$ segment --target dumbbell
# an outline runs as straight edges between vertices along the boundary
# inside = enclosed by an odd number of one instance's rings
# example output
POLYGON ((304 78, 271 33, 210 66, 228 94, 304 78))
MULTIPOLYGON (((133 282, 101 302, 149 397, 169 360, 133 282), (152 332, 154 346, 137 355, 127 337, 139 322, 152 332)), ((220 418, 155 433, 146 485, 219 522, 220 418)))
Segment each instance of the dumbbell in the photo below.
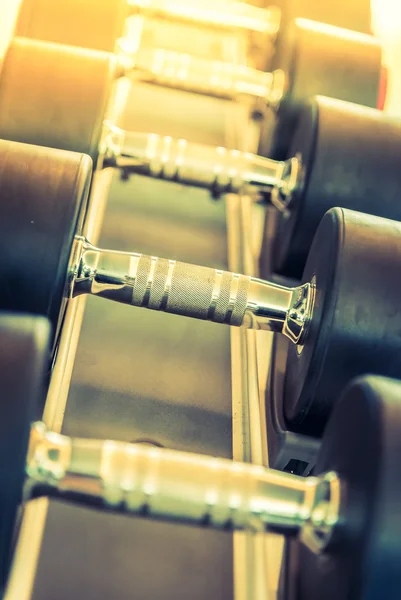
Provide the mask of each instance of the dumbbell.
MULTIPOLYGON (((105 510, 227 530, 274 531, 299 540, 301 558, 299 570, 299 599, 312 600, 320 598, 366 600, 384 593, 389 600, 398 598, 401 579, 398 563, 400 530, 398 515, 401 473, 398 457, 401 447, 399 431, 401 426, 400 382, 377 377, 362 377, 349 386, 334 412, 326 429, 315 476, 304 478, 257 466, 181 452, 114 441, 72 438, 50 431, 40 422, 30 423, 42 395, 38 370, 21 363, 19 354, 6 355, 3 345, 0 350, 0 381, 9 381, 10 368, 21 375, 12 381, 20 392, 22 378, 27 394, 11 393, 0 400, 0 471, 2 478, 0 500, 0 544, 3 589, 6 585, 10 554, 10 540, 19 501, 42 496, 56 497, 105 510)), ((32 346, 40 350, 41 341, 34 340, 32 346)), ((36 366, 42 358, 32 357, 36 366)), ((0 318, 0 331, 5 328, 0 318)))
POLYGON ((401 150, 401 121, 383 112, 324 97, 315 97, 304 106, 284 164, 292 165, 293 177, 292 191, 285 194, 274 191, 273 199, 278 210, 273 243, 265 237, 262 255, 262 276, 270 276, 270 269, 286 277, 300 279, 304 268, 314 235, 322 217, 332 207, 339 206, 396 220, 401 220, 401 211, 398 200, 401 181, 398 156, 401 150))
POLYGON ((253 192, 267 194, 274 187, 272 197, 290 195, 293 185, 298 185, 299 165, 295 156, 287 162, 277 163, 271 160, 235 151, 207 147, 165 137, 123 131, 104 121, 110 91, 120 63, 109 54, 20 38, 15 38, 11 43, 4 59, 0 79, 0 138, 90 154, 96 166, 119 168, 125 175, 136 173, 177 181, 209 189, 214 196, 231 191, 235 192, 246 187, 253 192))
POLYGON ((91 175, 90 158, 77 154, 3 141, 0 145, 0 162, 3 166, 0 175, 0 308, 45 315, 51 318, 55 332, 68 298, 89 294, 136 307, 141 307, 228 325, 270 330, 285 335, 290 341, 284 385, 284 411, 290 429, 311 435, 320 436, 340 392, 353 377, 366 372, 397 378, 401 365, 400 318, 401 281, 398 276, 401 260, 401 223, 343 209, 332 209, 323 218, 314 238, 301 283, 293 288, 239 274, 139 254, 98 249, 82 237, 80 228, 91 175))
POLYGON ((279 2, 279 9, 273 5, 263 9, 240 2, 231 1, 207 2, 189 2, 185 0, 162 1, 158 0, 103 0, 101 4, 95 0, 63 0, 56 4, 51 0, 23 0, 16 24, 15 35, 113 52, 117 38, 122 35, 126 18, 131 15, 137 15, 207 28, 207 30, 245 32, 254 37, 258 35, 270 39, 274 42, 279 28, 281 36, 289 22, 300 17, 366 33, 370 32, 371 9, 369 0, 361 0, 351 5, 343 0, 339 2, 327 2, 323 5, 316 0, 289 0, 279 2))

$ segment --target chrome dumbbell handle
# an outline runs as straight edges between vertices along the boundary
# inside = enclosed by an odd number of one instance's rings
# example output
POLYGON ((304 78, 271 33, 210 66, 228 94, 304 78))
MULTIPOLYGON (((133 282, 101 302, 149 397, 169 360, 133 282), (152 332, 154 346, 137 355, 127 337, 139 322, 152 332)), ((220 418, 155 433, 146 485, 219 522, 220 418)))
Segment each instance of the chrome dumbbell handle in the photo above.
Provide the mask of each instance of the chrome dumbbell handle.
POLYGON ((277 529, 283 532, 295 532, 311 524, 326 532, 325 541, 337 520, 339 510, 338 495, 333 492, 338 481, 335 476, 318 478, 304 478, 258 466, 247 465, 227 460, 121 442, 77 439, 49 432, 42 422, 32 426, 27 462, 28 487, 30 495, 37 485, 51 495, 53 491, 59 495, 73 494, 75 499, 84 502, 103 501, 104 505, 117 511, 175 520, 187 521, 222 529, 245 529, 254 530, 277 529), (313 523, 317 515, 320 522, 313 523))
MULTIPOLYGON (((210 60, 194 57, 189 54, 175 52, 162 49, 141 49, 134 54, 131 76, 141 81, 208 96, 236 101, 245 98, 252 100, 261 100, 264 105, 270 105, 272 101, 273 89, 277 79, 274 73, 268 73, 243 65, 214 60, 210 60)), ((129 55, 129 42, 123 41, 119 44, 125 52, 129 55)))
POLYGON ((98 249, 81 237, 76 237, 69 280, 69 293, 72 297, 84 294, 91 294, 126 304, 229 325, 276 331, 285 334, 295 343, 300 343, 304 337, 313 312, 314 288, 310 283, 294 288, 289 288, 248 276, 146 255, 98 249))
POLYGON ((165 19, 192 25, 225 31, 259 33, 273 37, 277 34, 280 23, 280 11, 274 7, 263 9, 249 5, 244 2, 235 2, 224 0, 204 0, 196 2, 185 0, 128 0, 130 11, 132 15, 138 14, 150 18, 165 19))
POLYGON ((277 161, 241 151, 192 143, 185 140, 145 133, 127 132, 107 122, 105 126, 101 152, 104 167, 112 167, 120 169, 127 175, 138 174, 207 189, 215 198, 227 193, 245 192, 258 196, 285 198, 287 204, 301 184, 299 162, 297 158, 286 161, 277 161))
POLYGON ((116 77, 126 76, 133 80, 217 98, 235 101, 246 99, 255 105, 268 106, 273 110, 277 109, 287 89, 288 84, 284 71, 279 69, 271 72, 265 72, 243 65, 196 57, 183 53, 158 48, 149 49, 139 47, 128 38, 121 38, 118 42, 119 51, 116 60, 116 77))

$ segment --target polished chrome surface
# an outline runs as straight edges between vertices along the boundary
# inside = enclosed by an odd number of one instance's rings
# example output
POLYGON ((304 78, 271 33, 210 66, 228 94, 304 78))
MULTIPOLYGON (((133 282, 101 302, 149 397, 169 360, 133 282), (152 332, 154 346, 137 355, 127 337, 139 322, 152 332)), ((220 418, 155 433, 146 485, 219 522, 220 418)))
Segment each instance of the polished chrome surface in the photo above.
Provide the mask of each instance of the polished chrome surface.
POLYGON ((122 171, 124 175, 137 174, 207 189, 216 199, 223 194, 243 192, 258 197, 273 196, 275 204, 288 206, 293 193, 299 186, 299 160, 294 158, 284 162, 276 161, 247 152, 192 143, 184 139, 175 139, 169 136, 162 136, 157 134, 125 131, 108 122, 105 126, 101 152, 104 167, 114 167, 122 171))
POLYGON ((252 100, 258 99, 263 101, 265 105, 270 105, 273 98, 273 84, 275 80, 274 74, 258 70, 249 66, 216 60, 200 58, 187 53, 181 53, 160 48, 141 48, 136 51, 131 45, 130 40, 125 38, 119 42, 120 49, 127 57, 131 57, 132 63, 126 62, 127 75, 144 82, 173 88, 198 94, 224 99, 236 101, 245 99, 252 100))
POLYGON ((28 477, 26 490, 31 494, 37 485, 51 495, 54 490, 58 496, 73 493, 75 500, 89 501, 97 499, 116 511, 195 523, 213 528, 259 531, 271 529, 292 534, 306 528, 309 533, 304 537, 307 543, 312 537, 317 552, 324 549, 339 519, 340 504, 339 493, 331 494, 333 487, 340 492, 341 484, 335 473, 305 478, 282 472, 223 459, 123 442, 73 438, 48 431, 44 423, 38 422, 32 426, 26 469, 28 477))
POLYGON ((82 237, 76 236, 71 270, 70 293, 73 298, 87 293, 125 304, 234 326, 281 332, 296 344, 301 342, 307 332, 307 327, 312 317, 314 301, 314 286, 307 283, 293 289, 252 277, 220 270, 142 254, 99 249, 82 237))
POLYGON ((270 93, 269 98, 269 107, 273 110, 277 110, 279 106, 281 101, 288 90, 289 86, 289 81, 287 76, 284 70, 280 69, 275 69, 277 70, 272 71, 272 84, 270 93))
POLYGON ((316 290, 314 281, 295 288, 291 298, 291 303, 282 332, 285 335, 293 342, 301 346, 307 334, 307 328, 311 320, 313 314, 315 299, 315 292, 316 290))
POLYGON ((270 195, 270 202, 281 212, 285 214, 289 214, 293 205, 294 201, 296 201, 297 195, 301 193, 304 183, 304 170, 302 164, 302 157, 298 155, 280 164, 283 166, 277 183, 273 188, 270 195))
POLYGON ((336 532, 343 523, 344 516, 342 512, 346 504, 345 493, 344 486, 336 473, 329 472, 320 477, 315 489, 310 514, 310 518, 301 533, 301 541, 311 550, 316 553, 322 552, 329 546, 333 539, 336 532))
POLYGON ((167 19, 188 24, 194 24, 210 29, 214 28, 238 32, 246 31, 260 33, 272 36, 277 34, 280 22, 280 11, 273 6, 266 9, 262 9, 245 3, 223 0, 216 2, 212 0, 205 0, 194 2, 186 0, 128 0, 131 13, 153 18, 167 19))

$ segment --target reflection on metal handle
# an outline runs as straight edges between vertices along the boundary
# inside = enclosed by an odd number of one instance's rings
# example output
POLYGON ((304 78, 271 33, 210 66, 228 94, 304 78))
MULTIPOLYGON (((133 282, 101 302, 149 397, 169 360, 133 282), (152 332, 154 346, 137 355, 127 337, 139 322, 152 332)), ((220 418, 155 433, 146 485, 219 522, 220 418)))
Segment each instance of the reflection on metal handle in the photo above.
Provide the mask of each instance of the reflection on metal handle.
POLYGON ((97 249, 83 238, 77 236, 73 253, 70 277, 70 295, 91 294, 126 304, 234 326, 243 326, 255 329, 265 329, 280 332, 286 335, 295 343, 301 343, 305 336, 313 312, 314 288, 308 283, 295 288, 289 288, 248 276, 146 255, 97 249))
POLYGON ((240 2, 221 0, 217 2, 213 0, 190 1, 186 0, 128 0, 129 7, 132 15, 139 14, 145 17, 167 19, 191 25, 213 28, 225 31, 250 32, 259 33, 274 37, 279 29, 280 19, 280 11, 274 7, 263 9, 240 2))
POLYGON ((180 53, 161 49, 140 49, 136 54, 134 60, 135 65, 132 73, 136 78, 146 82, 213 97, 234 100, 248 97, 253 100, 261 99, 266 105, 270 104, 273 82, 273 74, 261 71, 242 65, 214 60, 210 60, 194 57, 189 54, 180 53))
MULTIPOLYGON (((292 176, 293 166, 288 167, 287 162, 276 161, 241 151, 192 143, 186 141, 156 134, 127 132, 107 122, 102 146, 103 165, 121 169, 126 175, 134 173, 202 188, 209 190, 215 198, 223 194, 244 191, 254 195, 270 196, 274 189, 280 190, 287 185, 288 177, 292 176)), ((292 188, 286 193, 292 193, 292 188)))
POLYGON ((76 500, 83 502, 102 500, 104 505, 119 511, 172 520, 187 521, 222 529, 249 529, 255 531, 270 529, 293 533, 306 526, 315 526, 314 519, 318 517, 318 528, 326 543, 337 521, 339 512, 339 481, 334 474, 320 478, 304 478, 254 465, 248 465, 227 460, 119 442, 71 438, 48 431, 43 423, 36 423, 32 427, 27 463, 27 473, 30 479, 27 489, 31 491, 37 484, 49 494, 73 494, 76 500))

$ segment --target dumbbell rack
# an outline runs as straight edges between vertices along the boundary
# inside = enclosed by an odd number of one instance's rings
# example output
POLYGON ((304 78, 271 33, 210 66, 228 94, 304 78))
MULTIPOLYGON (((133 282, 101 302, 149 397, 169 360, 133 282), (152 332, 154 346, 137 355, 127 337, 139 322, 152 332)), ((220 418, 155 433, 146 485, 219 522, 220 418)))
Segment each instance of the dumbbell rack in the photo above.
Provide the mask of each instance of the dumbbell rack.
MULTIPOLYGON (((229 456, 248 462, 267 464, 265 433, 263 414, 264 389, 259 384, 265 381, 269 363, 270 333, 258 338, 252 332, 222 329, 217 331, 212 324, 209 335, 200 339, 200 350, 215 342, 228 356, 220 362, 225 371, 213 376, 208 392, 213 393, 213 380, 221 384, 215 396, 229 388, 231 370, 232 402, 228 398, 225 406, 217 408, 217 418, 222 424, 203 440, 188 447, 188 439, 178 439, 181 432, 179 427, 172 438, 177 447, 212 454, 229 456), (225 431, 225 425, 232 422, 232 433, 225 431)), ((70 303, 64 322, 44 414, 44 421, 56 432, 74 426, 88 418, 76 410, 77 405, 91 409, 103 396, 109 407, 121 397, 121 388, 130 387, 130 402, 135 403, 137 389, 128 381, 120 383, 124 372, 130 366, 123 359, 129 345, 126 332, 114 334, 116 341, 99 342, 114 347, 120 344, 122 360, 118 370, 113 368, 113 360, 108 374, 102 373, 103 361, 94 369, 88 347, 100 339, 92 333, 96 319, 109 319, 117 324, 116 330, 124 324, 121 310, 108 304, 93 305, 82 296, 70 303), (83 394, 85 371, 90 371, 88 388, 93 393, 83 394), (92 382, 99 378, 99 389, 95 390, 92 382), (75 407, 75 417, 69 408, 72 403, 75 407)), ((81 519, 76 520, 74 510, 56 506, 45 499, 29 502, 24 512, 7 595, 7 600, 50 597, 55 584, 59 594, 73 595, 76 587, 69 589, 68 580, 82 578, 85 590, 85 578, 80 571, 91 570, 90 557, 81 557, 83 564, 75 559, 65 562, 66 580, 54 582, 50 557, 58 552, 63 544, 63 535, 68 536, 68 522, 75 531, 81 519), (57 515, 62 516, 56 530, 57 515)), ((225 254, 224 230, 228 229, 226 237, 228 260, 222 267, 252 275, 257 275, 257 256, 263 221, 263 208, 254 205, 248 197, 228 196, 225 209, 223 203, 213 206, 206 194, 185 190, 186 197, 192 196, 184 209, 191 212, 190 202, 198 203, 191 216, 200 214, 204 222, 198 231, 207 238, 189 255, 180 258, 205 264, 225 254), (218 248, 205 257, 204 248, 218 239, 218 248), (210 223, 215 230, 208 235, 205 228, 210 223)), ((229 572, 225 573, 224 593, 211 586, 219 597, 233 597, 237 600, 274 597, 279 582, 281 541, 272 536, 225 535, 208 532, 205 540, 199 539, 207 553, 209 542, 214 541, 210 551, 214 560, 225 554, 221 563, 229 572)), ((172 195, 164 200, 173 204, 173 219, 186 219, 178 205, 184 198, 175 199, 178 190, 157 182, 139 181, 134 184, 113 182, 108 171, 96 175, 92 205, 86 228, 88 237, 96 242, 101 235, 121 245, 121 233, 118 229, 124 207, 115 198, 124 196, 126 205, 137 194, 135 212, 143 227, 155 228, 154 216, 160 208, 154 196, 160 192, 172 195), (101 233, 104 216, 106 225, 101 233), (154 201, 154 207, 144 206, 154 201)), ((257 129, 249 125, 246 107, 227 105, 222 113, 226 145, 254 151, 257 145, 257 129)), ((120 122, 127 103, 135 104, 135 99, 129 97, 129 83, 121 80, 110 104, 112 111, 110 118, 116 123, 120 122)), ((238 39, 233 44, 227 40, 227 58, 240 60, 243 50, 238 39)), ((119 433, 105 431, 105 436, 123 438, 131 426, 126 422, 124 432, 119 430, 120 423, 112 423, 119 433)), ((183 537, 176 537, 179 543, 189 535, 189 548, 194 549, 198 534, 184 530, 183 537)), ((151 314, 145 328, 148 338, 161 333, 151 325, 155 316, 151 314)), ((117 529, 135 533, 126 519, 122 519, 117 529)), ((128 247, 139 249, 136 242, 147 244, 135 236, 127 239, 128 247)), ((139 35, 142 30, 143 21, 137 19, 129 24, 139 35)), ((107 559, 101 560, 96 556, 94 568, 107 570, 107 559)), ((187 253, 192 241, 189 235, 177 251, 187 253)), ((100 596, 102 584, 92 586, 97 598, 110 597, 106 591, 100 596)), ((123 551, 131 552, 130 536, 126 534, 122 544, 123 551)), ((88 435, 96 436, 96 427, 103 428, 100 417, 88 435)), ((166 92, 172 103, 181 101, 173 92, 166 92)), ((119 542, 111 540, 111 550, 118 554, 119 542)), ((185 350, 176 358, 185 365, 185 350)), ((157 251, 154 238, 149 245, 152 252, 157 251)), ((125 575, 127 584, 133 585, 129 571, 125 575)), ((187 328, 200 331, 199 324, 191 324, 187 328)), ((183 565, 175 564, 178 579, 183 565)), ((143 124, 144 130, 152 129, 152 122, 143 124)), ((213 125, 208 123, 210 130, 205 135, 213 135, 213 125)), ((182 131, 182 122, 178 135, 192 137, 182 131)), ((206 561, 205 565, 212 575, 211 563, 206 561)), ((206 139, 205 143, 216 143, 213 138, 206 139)), ((169 526, 165 531, 174 540, 169 526)), ((90 527, 96 527, 97 514, 90 527)), ((168 127, 165 133, 177 134, 168 127)), ((209 101, 201 99, 202 107, 209 101)), ((200 576, 211 577, 207 571, 200 576)), ((185 428, 185 416, 180 425, 185 428)), ((130 593, 121 587, 120 593, 130 593)), ((83 510, 83 519, 89 516, 83 510)), ((112 590, 117 582, 111 581, 112 590)), ((198 371, 202 375, 202 362, 198 371)), ((107 534, 107 526, 101 530, 107 534)))
MULTIPOLYGON (((271 334, 237 330, 221 333, 207 326, 199 347, 211 355, 195 369, 185 355, 185 340, 196 330, 183 324, 181 329, 168 326, 163 316, 139 317, 141 338, 131 334, 136 330, 124 325, 126 310, 95 307, 81 298, 71 303, 66 315, 52 377, 44 419, 53 430, 76 434, 124 439, 156 442, 168 446, 169 440, 179 448, 230 456, 240 461, 268 464, 264 402, 272 339, 271 334), (189 389, 196 384, 204 394, 204 404, 198 405, 199 430, 209 430, 206 437, 193 429, 195 418, 179 398, 172 417, 178 421, 163 433, 163 418, 150 412, 155 405, 168 417, 173 386, 167 390, 161 403, 156 403, 158 387, 165 376, 160 358, 170 365, 169 350, 176 350, 167 339, 172 333, 181 353, 173 357, 181 370, 169 373, 172 379, 182 379, 183 388, 197 399, 203 394, 189 389), (159 336, 168 349, 160 348, 154 360, 155 384, 145 380, 151 370, 141 370, 141 355, 151 351, 140 343, 159 336), (224 404, 230 372, 231 376, 231 403, 224 404), (220 360, 213 374, 205 372, 218 355, 220 360), (219 356, 221 350, 227 353, 230 345, 230 362, 219 356), (148 426, 155 439, 142 435, 148 426), (225 431, 228 421, 232 427, 232 436, 225 431), (153 385, 154 396, 148 398, 146 394, 153 385), (222 406, 212 406, 222 395, 222 406)), ((97 176, 91 211, 87 223, 87 235, 94 242, 101 236, 110 245, 117 241, 138 250, 158 253, 157 241, 163 246, 178 230, 177 225, 189 218, 192 227, 181 245, 168 250, 169 257, 175 253, 188 262, 222 262, 221 267, 257 276, 257 259, 261 240, 264 209, 246 197, 229 196, 224 204, 214 207, 202 193, 186 191, 180 199, 180 189, 138 179, 133 184, 112 182, 109 172, 97 176), (226 220, 228 260, 222 259, 224 216, 226 220), (157 219, 159 210, 169 222, 170 234, 157 219), (135 218, 129 222, 123 220, 129 206, 134 208, 135 218), (165 205, 170 205, 171 215, 164 214, 165 205), (106 202, 111 184, 111 200, 106 202), (193 223, 196 215, 201 223, 193 223)), ((112 554, 121 560, 124 573, 112 569, 111 590, 117 590, 114 573, 122 580, 120 592, 130 596, 130 586, 141 587, 128 568, 130 560, 144 566, 135 554, 149 530, 165 544, 165 532, 177 529, 157 529, 160 525, 130 525, 136 521, 113 517, 112 526, 107 516, 92 514, 41 500, 29 503, 24 513, 7 599, 54 597, 54 586, 59 586, 66 598, 77 594, 77 586, 87 584, 91 573, 96 598, 110 597, 110 590, 102 590, 112 554), (110 549, 92 558, 78 552, 80 545, 90 549, 103 538, 108 544, 112 529, 120 533, 110 543, 110 549), (54 581, 60 572, 51 568, 65 560, 65 579, 54 581), (100 531, 88 545, 84 537, 98 527, 100 531), (77 533, 88 517, 90 525, 82 531, 82 541, 77 533), (79 556, 68 556, 68 547, 79 556), (71 578, 78 581, 70 589, 71 578)), ((234 591, 226 584, 221 595, 206 587, 200 597, 233 597, 238 600, 278 597, 280 585, 280 568, 284 547, 282 539, 269 535, 246 536, 238 533, 231 537, 197 534, 190 534, 189 552, 200 546, 212 554, 207 563, 211 575, 202 571, 201 578, 213 577, 213 571, 233 563, 233 572, 223 574, 226 580, 234 580, 234 591)), ((249 125, 246 110, 239 106, 227 106, 223 114, 227 145, 255 151, 256 129, 249 125)), ((129 85, 122 81, 111 104, 113 121, 120 122, 125 105, 142 105, 152 115, 152 110, 142 96, 129 98, 129 85)), ((185 115, 174 92, 167 92, 168 99, 177 115, 179 127, 185 127, 185 115)), ((169 542, 174 556, 174 532, 163 549, 168 565, 169 542)), ((184 577, 182 564, 178 560, 176 578, 184 577)), ((191 138, 191 134, 172 131, 170 126, 166 132, 191 138)), ((152 582, 148 575, 148 597, 152 597, 152 582)), ((152 129, 152 122, 143 122, 144 130, 152 129)), ((183 528, 178 543, 185 539, 187 530, 183 528)), ((157 101, 153 106, 153 114, 157 123, 157 101)), ((152 556, 152 543, 143 553, 152 556)), ((214 136, 211 127, 203 135, 214 136)), ((190 394, 184 398, 190 405, 190 394)))

